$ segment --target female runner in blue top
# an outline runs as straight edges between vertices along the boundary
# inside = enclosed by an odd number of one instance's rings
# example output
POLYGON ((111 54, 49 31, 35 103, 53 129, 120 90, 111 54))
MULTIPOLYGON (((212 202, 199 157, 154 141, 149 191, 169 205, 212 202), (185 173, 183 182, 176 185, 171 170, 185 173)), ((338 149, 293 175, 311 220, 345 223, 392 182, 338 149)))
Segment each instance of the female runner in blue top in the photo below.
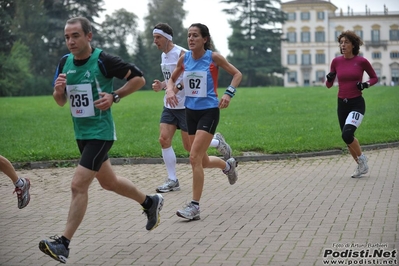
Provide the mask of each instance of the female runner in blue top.
POLYGON ((220 113, 220 108, 227 108, 236 91, 236 87, 241 83, 242 76, 241 72, 218 53, 210 50, 211 46, 211 39, 208 27, 199 23, 191 25, 188 30, 188 43, 189 51, 179 58, 175 69, 171 77, 168 82, 166 92, 167 93, 166 100, 169 105, 174 106, 178 104, 178 100, 176 94, 179 89, 175 87, 175 83, 179 76, 183 73, 183 87, 186 98, 185 102, 187 123, 189 138, 191 145, 190 158, 193 174, 193 197, 191 202, 181 210, 176 211, 178 216, 190 220, 196 220, 200 219, 200 212, 199 205, 204 183, 204 168, 220 168, 228 177, 230 184, 234 184, 237 180, 236 163, 235 159, 231 158, 225 161, 215 156, 208 156, 206 152, 212 139, 219 121, 220 113), (219 66, 233 76, 231 83, 219 101, 217 91, 217 79, 219 66))

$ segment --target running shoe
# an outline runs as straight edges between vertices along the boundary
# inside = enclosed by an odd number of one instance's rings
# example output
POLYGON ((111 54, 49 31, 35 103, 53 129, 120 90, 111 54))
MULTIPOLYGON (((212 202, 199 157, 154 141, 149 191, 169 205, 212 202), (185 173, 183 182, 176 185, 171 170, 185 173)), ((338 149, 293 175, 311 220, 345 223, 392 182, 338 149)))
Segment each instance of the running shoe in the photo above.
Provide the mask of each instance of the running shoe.
POLYGON ((55 241, 53 241, 43 240, 39 242, 39 248, 41 251, 55 260, 60 262, 62 263, 66 263, 66 261, 69 255, 69 249, 66 248, 62 241, 60 237, 56 235, 57 236, 52 236, 49 238, 55 241))
POLYGON ((219 146, 218 144, 217 149, 223 156, 224 160, 227 160, 232 157, 232 150, 230 146, 225 140, 222 134, 218 132, 214 134, 214 139, 217 139, 219 142, 219 146))
POLYGON ((238 174, 236 170, 237 163, 235 159, 234 158, 230 158, 225 162, 228 163, 230 166, 230 170, 226 171, 222 170, 224 171, 222 172, 228 176, 229 183, 232 185, 235 184, 238 178, 238 174))
POLYGON ((176 212, 177 216, 190 220, 199 220, 200 218, 200 211, 199 206, 194 204, 190 202, 191 203, 186 204, 186 205, 183 210, 179 210, 176 212))
POLYGON ((368 159, 367 158, 366 156, 362 154, 362 155, 358 157, 358 164, 354 172, 351 177, 353 178, 357 178, 362 176, 361 175, 368 173, 369 168, 367 164, 368 159))
POLYGON ((159 225, 160 221, 160 212, 162 209, 164 203, 164 199, 162 195, 160 194, 156 194, 150 196, 152 200, 152 205, 148 210, 144 209, 143 210, 143 214, 144 212, 147 216, 148 222, 147 220, 146 229, 150 231, 154 229, 159 225))
POLYGON ((177 180, 175 180, 167 179, 165 183, 161 186, 159 186, 156 190, 156 191, 161 193, 165 193, 173 191, 180 191, 179 181, 177 180))
POLYGON ((13 193, 17 193, 18 203, 18 208, 21 209, 27 206, 30 201, 30 195, 29 191, 30 187, 30 180, 27 178, 20 178, 22 179, 24 183, 22 187, 15 187, 15 189, 13 193))

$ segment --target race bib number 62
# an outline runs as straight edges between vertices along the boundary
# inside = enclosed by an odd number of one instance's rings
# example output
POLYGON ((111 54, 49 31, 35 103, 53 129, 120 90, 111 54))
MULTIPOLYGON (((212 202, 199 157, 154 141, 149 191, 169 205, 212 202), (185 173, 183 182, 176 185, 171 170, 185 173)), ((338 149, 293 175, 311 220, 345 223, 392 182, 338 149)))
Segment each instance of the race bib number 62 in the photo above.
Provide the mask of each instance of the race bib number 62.
POLYGON ((206 97, 207 95, 207 72, 205 71, 185 71, 184 74, 183 78, 184 82, 184 88, 186 97, 206 97))

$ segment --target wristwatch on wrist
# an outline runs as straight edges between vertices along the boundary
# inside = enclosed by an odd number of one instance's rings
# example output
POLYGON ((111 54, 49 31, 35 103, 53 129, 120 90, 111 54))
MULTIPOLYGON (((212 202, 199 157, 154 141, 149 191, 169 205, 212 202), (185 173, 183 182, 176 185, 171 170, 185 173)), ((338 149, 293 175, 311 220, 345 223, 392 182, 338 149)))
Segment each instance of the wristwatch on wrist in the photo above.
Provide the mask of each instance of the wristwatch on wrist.
POLYGON ((180 83, 179 82, 176 86, 176 88, 180 91, 183 89, 183 85, 180 83))
POLYGON ((120 99, 119 95, 114 92, 111 93, 113 97, 113 102, 115 103, 119 103, 121 98, 120 99))

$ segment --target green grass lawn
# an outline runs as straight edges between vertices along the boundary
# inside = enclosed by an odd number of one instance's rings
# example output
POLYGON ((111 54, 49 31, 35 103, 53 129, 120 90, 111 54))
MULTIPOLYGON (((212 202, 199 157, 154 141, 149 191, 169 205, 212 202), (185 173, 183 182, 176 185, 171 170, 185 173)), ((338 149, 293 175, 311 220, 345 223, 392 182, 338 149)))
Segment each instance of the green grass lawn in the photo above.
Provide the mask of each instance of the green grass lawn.
MULTIPOLYGON (((271 88, 239 88, 228 109, 221 110, 221 119, 217 130, 223 134, 237 156, 246 151, 254 151, 264 153, 293 153, 337 149, 344 149, 345 145, 341 138, 336 112, 337 88, 312 87, 288 88, 275 87, 271 88)), ((50 95, 38 97, 22 97, 0 98, 0 153, 13 162, 22 162, 71 159, 80 158, 74 137, 73 128, 68 106, 59 107, 50 95)), ((161 157, 161 149, 158 141, 159 129, 159 120, 163 103, 163 94, 150 91, 139 91, 121 100, 120 104, 114 104, 112 109, 116 125, 118 138, 110 152, 110 157, 161 157)), ((371 87, 363 92, 366 102, 366 114, 356 135, 362 145, 393 142, 399 141, 399 87, 371 87)), ((177 156, 184 157, 188 155, 181 143, 180 134, 176 134, 173 145, 177 156)), ((209 154, 218 154, 215 149, 209 149, 209 154)), ((225 89, 219 89, 219 95, 223 93, 225 89)))

